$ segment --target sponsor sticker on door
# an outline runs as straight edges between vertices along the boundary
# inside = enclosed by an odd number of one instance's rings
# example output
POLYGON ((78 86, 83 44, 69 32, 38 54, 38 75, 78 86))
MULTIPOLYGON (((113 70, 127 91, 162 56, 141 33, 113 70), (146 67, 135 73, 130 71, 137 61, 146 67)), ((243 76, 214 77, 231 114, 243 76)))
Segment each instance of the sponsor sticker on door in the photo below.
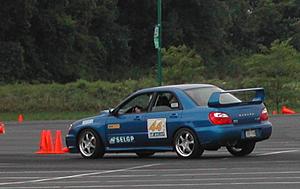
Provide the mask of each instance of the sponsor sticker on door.
POLYGON ((107 128, 110 129, 120 129, 120 124, 108 124, 107 128))
POLYGON ((166 118, 158 118, 154 119, 148 119, 147 122, 148 138, 153 139, 163 138, 167 138, 166 118))
POLYGON ((116 137, 112 137, 109 139, 109 143, 112 144, 127 143, 133 143, 135 139, 134 136, 114 136, 116 137))

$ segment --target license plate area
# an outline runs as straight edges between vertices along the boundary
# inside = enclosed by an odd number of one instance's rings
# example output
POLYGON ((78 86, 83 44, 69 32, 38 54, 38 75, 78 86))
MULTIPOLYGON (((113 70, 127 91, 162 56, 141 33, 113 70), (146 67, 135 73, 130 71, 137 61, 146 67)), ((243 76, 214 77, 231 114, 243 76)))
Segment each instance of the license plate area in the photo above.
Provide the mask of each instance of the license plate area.
POLYGON ((256 132, 257 131, 252 129, 250 130, 246 130, 245 133, 245 137, 248 138, 255 138, 257 136, 256 132))

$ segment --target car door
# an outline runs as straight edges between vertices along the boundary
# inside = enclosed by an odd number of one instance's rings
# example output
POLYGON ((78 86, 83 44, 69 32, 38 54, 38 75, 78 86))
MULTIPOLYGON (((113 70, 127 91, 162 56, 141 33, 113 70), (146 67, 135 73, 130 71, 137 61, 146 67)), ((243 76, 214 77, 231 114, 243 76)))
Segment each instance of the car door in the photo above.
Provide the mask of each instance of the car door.
POLYGON ((121 148, 125 149, 135 147, 143 147, 147 142, 147 123, 145 117, 148 111, 151 102, 153 98, 153 93, 145 93, 139 94, 134 96, 118 107, 115 114, 108 117, 106 125, 106 138, 109 148, 114 148, 122 150, 121 148))
POLYGON ((154 99, 151 107, 148 114, 146 115, 148 136, 149 141, 148 145, 153 147, 158 146, 171 146, 174 133, 181 125, 182 107, 175 93, 166 91, 168 92, 158 92, 155 99, 154 99))

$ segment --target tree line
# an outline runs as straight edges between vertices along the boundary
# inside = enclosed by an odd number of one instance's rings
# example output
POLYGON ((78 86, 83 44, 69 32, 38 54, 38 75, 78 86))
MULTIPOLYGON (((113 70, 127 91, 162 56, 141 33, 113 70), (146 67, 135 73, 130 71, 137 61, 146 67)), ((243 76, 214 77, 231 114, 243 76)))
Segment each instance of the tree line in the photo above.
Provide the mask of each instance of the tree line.
MULTIPOLYGON (((136 79, 155 75, 156 52, 153 45, 153 29, 156 23, 156 0, 11 0, 3 1, 0 7, 0 83, 26 82, 31 83, 49 83, 54 82, 65 83, 83 79, 90 81, 100 80, 113 81, 119 81, 125 79, 136 79)), ((236 62, 232 61, 238 57, 247 57, 270 48, 272 43, 277 40, 281 41, 288 40, 294 49, 300 50, 300 0, 225 0, 163 0, 163 47, 167 49, 184 45, 200 56, 204 66, 201 77, 208 79, 224 79, 233 72, 236 62)))

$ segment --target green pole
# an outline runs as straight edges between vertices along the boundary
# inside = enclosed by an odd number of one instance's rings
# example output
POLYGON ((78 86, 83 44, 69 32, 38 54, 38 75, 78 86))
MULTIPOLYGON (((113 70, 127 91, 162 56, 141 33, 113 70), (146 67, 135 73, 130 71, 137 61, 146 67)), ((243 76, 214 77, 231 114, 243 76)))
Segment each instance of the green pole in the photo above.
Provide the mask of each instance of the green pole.
POLYGON ((162 16, 162 0, 157 0, 157 22, 159 30, 159 47, 157 49, 157 81, 159 86, 163 85, 162 84, 162 72, 161 55, 162 39, 162 22, 161 24, 162 16))

